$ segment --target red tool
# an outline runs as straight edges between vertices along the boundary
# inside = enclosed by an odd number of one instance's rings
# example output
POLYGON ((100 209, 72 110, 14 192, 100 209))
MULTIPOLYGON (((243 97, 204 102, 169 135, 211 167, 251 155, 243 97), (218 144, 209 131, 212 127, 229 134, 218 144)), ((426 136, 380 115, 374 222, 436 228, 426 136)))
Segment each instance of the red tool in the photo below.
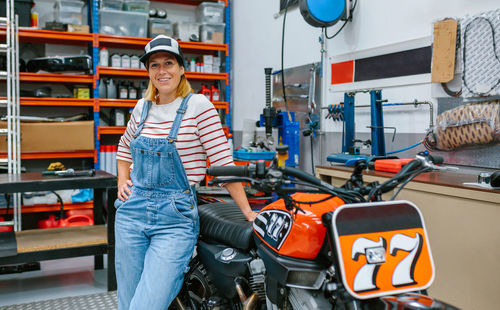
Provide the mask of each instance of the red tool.
POLYGON ((58 219, 55 215, 51 214, 47 219, 38 221, 38 227, 43 229, 50 228, 78 226, 93 225, 94 223, 93 219, 86 215, 74 215, 67 217, 69 218, 64 218, 58 219))
POLYGON ((375 171, 382 171, 396 173, 400 171, 404 165, 413 160, 415 158, 403 158, 401 159, 383 159, 375 160, 374 167, 375 171))
MULTIPOLYGON (((8 232, 13 230, 13 226, 0 226, 0 232, 8 232)), ((0 222, 3 222, 4 220, 4 218, 0 216, 0 222)))
POLYGON ((70 215, 66 218, 63 217, 63 202, 61 197, 54 191, 51 192, 56 195, 58 200, 61 206, 60 214, 57 218, 54 214, 49 215, 48 219, 38 221, 38 228, 53 228, 62 227, 77 226, 94 225, 93 215, 79 214, 74 214, 75 212, 68 213, 74 215, 70 215))

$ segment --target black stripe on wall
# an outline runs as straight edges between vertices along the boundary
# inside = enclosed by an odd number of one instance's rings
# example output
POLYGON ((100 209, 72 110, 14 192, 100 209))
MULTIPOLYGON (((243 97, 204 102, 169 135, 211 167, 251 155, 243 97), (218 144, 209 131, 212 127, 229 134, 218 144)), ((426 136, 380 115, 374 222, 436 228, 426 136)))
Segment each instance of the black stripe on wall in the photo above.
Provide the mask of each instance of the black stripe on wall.
POLYGON ((430 46, 394 53, 359 59, 356 59, 354 67, 355 69, 354 80, 355 82, 379 79, 429 73, 431 72, 432 50, 430 46))
POLYGON ((339 236, 346 235, 368 233, 407 229, 418 228, 423 228, 420 216, 415 208, 410 205, 403 203, 395 204, 374 206, 346 208, 342 209, 336 218, 336 225, 339 236))

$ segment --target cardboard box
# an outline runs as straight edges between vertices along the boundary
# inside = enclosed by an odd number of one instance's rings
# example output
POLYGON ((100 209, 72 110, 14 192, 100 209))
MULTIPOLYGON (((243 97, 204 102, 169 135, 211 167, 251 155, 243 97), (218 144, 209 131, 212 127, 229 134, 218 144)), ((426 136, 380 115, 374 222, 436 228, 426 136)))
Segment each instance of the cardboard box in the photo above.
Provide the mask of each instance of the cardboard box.
POLYGON ((69 24, 67 26, 67 31, 70 32, 90 33, 90 29, 89 25, 70 24, 69 24))
POLYGON ((213 64, 214 60, 214 57, 211 55, 203 55, 202 57, 202 61, 205 65, 208 64, 213 64))
POLYGON ((213 65, 216 66, 220 66, 221 62, 221 57, 214 56, 213 59, 213 65))
MULTIPOLYGON (((21 122, 21 152, 53 152, 76 151, 83 151, 94 150, 94 121, 77 121, 73 122, 21 122)), ((7 137, 3 135, 0 139, 0 152, 7 152, 7 137)), ((0 124, 0 128, 7 128, 7 122, 3 121, 0 124)))
POLYGON ((209 73, 213 73, 213 68, 212 64, 206 64, 206 62, 203 66, 203 70, 205 70, 202 72, 209 73))

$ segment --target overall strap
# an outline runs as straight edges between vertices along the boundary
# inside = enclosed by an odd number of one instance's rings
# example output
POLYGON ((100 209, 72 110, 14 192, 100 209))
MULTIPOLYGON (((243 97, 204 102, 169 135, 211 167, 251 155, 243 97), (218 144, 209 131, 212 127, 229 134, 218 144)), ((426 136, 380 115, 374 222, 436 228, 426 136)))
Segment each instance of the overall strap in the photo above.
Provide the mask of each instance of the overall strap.
POLYGON ((181 124, 184 115, 187 109, 187 104, 189 100, 193 93, 189 93, 182 101, 180 107, 178 108, 176 116, 170 131, 168 138, 167 138, 170 143, 174 142, 177 138, 177 134, 181 124))
POLYGON ((149 112, 150 108, 152 104, 152 101, 145 101, 143 105, 143 108, 141 114, 141 118, 139 124, 133 137, 136 138, 138 137, 144 126, 145 121, 149 112))

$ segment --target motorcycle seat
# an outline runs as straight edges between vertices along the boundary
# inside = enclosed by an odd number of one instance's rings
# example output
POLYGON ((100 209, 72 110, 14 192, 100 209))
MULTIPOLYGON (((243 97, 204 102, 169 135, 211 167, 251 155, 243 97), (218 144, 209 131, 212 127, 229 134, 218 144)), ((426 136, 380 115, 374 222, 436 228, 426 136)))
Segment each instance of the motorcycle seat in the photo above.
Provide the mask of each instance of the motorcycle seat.
POLYGON ((200 205, 198 208, 200 221, 200 231, 201 239, 208 241, 217 242, 245 251, 249 251, 254 244, 252 232, 252 223, 247 221, 237 205, 234 203, 218 203, 200 205))

